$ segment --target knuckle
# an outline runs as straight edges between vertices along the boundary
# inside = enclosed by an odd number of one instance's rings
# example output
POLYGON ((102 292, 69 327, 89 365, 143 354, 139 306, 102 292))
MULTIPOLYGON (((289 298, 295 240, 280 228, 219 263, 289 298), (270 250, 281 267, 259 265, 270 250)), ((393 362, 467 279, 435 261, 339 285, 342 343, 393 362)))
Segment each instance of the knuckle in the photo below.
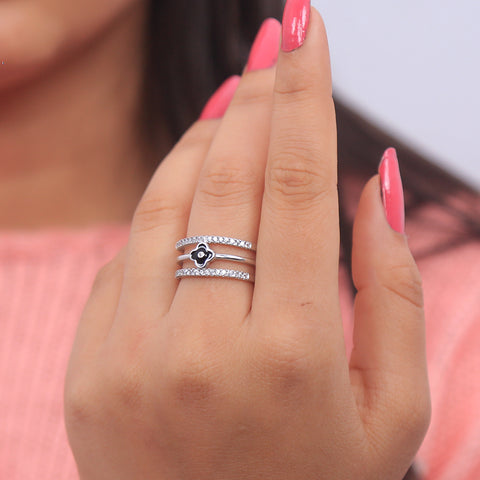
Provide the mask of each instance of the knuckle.
POLYGON ((132 356, 126 356, 122 353, 115 352, 108 354, 104 351, 101 358, 101 366, 98 370, 98 402, 104 412, 115 414, 115 412, 127 412, 132 415, 141 410, 146 400, 147 392, 146 393, 147 386, 144 362, 144 358, 136 358, 132 360, 132 356))
POLYGON ((142 375, 139 375, 132 367, 125 368, 113 376, 111 389, 110 391, 114 401, 113 403, 121 406, 122 410, 132 413, 141 410, 142 406, 145 402, 145 380, 142 375))
POLYGON ((399 411, 397 415, 397 419, 404 427, 406 432, 408 432, 416 438, 423 438, 429 426, 431 417, 431 405, 429 393, 426 392, 415 390, 403 397, 402 405, 398 407, 399 411))
POLYGON ((190 370, 184 370, 175 376, 173 380, 171 390, 173 393, 175 401, 179 405, 191 407, 204 407, 208 405, 215 394, 216 387, 209 377, 199 373, 198 371, 194 371, 190 370))
POLYGON ((207 360, 197 352, 196 355, 184 353, 176 355, 172 363, 173 366, 166 373, 168 389, 176 405, 189 408, 207 408, 218 394, 219 389, 218 374, 218 368, 212 360, 207 360))
POLYGON ((271 104, 273 100, 273 96, 271 83, 259 82, 257 78, 245 78, 243 83, 237 91, 235 96, 232 101, 233 108, 240 106, 247 106, 265 104, 271 104))
POLYGON ((175 195, 169 195, 165 192, 163 196, 159 197, 151 196, 147 196, 141 201, 136 210, 132 224, 132 233, 142 233, 150 231, 168 224, 176 223, 184 218, 186 214, 186 206, 180 202, 175 201, 175 195))
POLYGON ((419 270, 413 262, 412 264, 398 265, 391 266, 387 271, 387 279, 384 279, 382 283, 382 287, 408 303, 416 309, 423 310, 424 304, 422 279, 419 270))
POLYGON ((311 155, 309 151, 304 154, 298 152, 292 153, 284 150, 281 155, 276 158, 268 170, 267 177, 267 185, 272 195, 286 200, 292 202, 309 206, 313 202, 319 201, 328 196, 336 189, 336 185, 330 185, 318 168, 315 161, 311 160, 311 155))
POLYGON ((96 291, 102 286, 109 283, 115 279, 123 274, 124 264, 124 260, 116 256, 116 258, 104 265, 97 273, 93 282, 92 288, 92 292, 96 291))
POLYGON ((178 144, 182 151, 189 151, 191 150, 196 151, 199 147, 204 148, 205 145, 209 145, 213 137, 217 127, 210 122, 196 122, 193 126, 186 131, 180 139, 178 144))
POLYGON ((283 75, 277 78, 274 88, 275 103, 278 104, 295 102, 296 103, 309 103, 312 98, 313 92, 317 91, 317 86, 315 82, 316 77, 312 76, 311 71, 300 62, 295 62, 295 67, 296 75, 283 75))
POLYGON ((300 401, 312 379, 314 370, 311 360, 301 340, 296 341, 292 338, 282 335, 275 334, 275 336, 261 341, 260 349, 255 362, 257 372, 266 386, 277 400, 286 401, 300 401))
POLYGON ((64 411, 66 424, 70 426, 77 426, 84 425, 94 417, 98 407, 95 401, 95 395, 90 383, 78 378, 67 380, 64 387, 64 411))
MULTIPOLYGON (((244 204, 247 198, 251 198, 247 195, 255 188, 255 175, 247 168, 241 168, 229 165, 222 165, 222 160, 212 160, 212 166, 206 167, 200 179, 198 187, 201 201, 207 206, 238 206, 244 204)), ((236 165, 247 165, 249 160, 243 161, 237 158, 236 165)))

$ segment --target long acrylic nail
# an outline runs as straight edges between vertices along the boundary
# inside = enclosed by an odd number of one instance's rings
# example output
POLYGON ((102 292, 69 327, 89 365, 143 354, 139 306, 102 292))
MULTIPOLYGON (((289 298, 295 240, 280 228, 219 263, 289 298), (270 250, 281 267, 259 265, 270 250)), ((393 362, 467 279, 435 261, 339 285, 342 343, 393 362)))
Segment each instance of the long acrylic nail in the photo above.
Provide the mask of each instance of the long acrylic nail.
POLYGON ((379 166, 379 171, 381 183, 382 199, 387 219, 391 227, 396 231, 400 233, 405 233, 405 212, 403 188, 396 151, 394 148, 390 148, 385 151, 379 166))
POLYGON ((287 0, 284 11, 283 20, 282 49, 283 51, 288 52, 292 51, 300 47, 304 43, 309 22, 310 14, 310 0, 287 0))
POLYGON ((278 57, 280 45, 281 24, 276 19, 268 18, 262 24, 259 30, 252 46, 247 64, 247 70, 248 72, 269 68, 275 65, 278 57))
POLYGON ((205 106, 200 116, 200 120, 213 119, 222 118, 226 111, 232 99, 240 81, 240 77, 236 75, 230 77, 226 80, 224 82, 211 97, 205 106))

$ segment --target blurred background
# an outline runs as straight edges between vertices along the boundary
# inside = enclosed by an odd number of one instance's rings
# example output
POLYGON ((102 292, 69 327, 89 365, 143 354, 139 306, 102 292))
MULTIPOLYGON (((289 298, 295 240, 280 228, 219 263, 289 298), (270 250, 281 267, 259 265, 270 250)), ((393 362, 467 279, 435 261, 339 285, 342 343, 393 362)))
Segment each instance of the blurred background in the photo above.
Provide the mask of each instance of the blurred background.
POLYGON ((473 186, 480 188, 480 149, 477 145, 480 134, 480 29, 477 22, 480 17, 480 2, 475 0, 362 0, 312 0, 314 4, 323 15, 329 36, 335 93, 376 123, 387 128, 400 138, 408 142, 421 153, 432 156, 443 166, 473 186))

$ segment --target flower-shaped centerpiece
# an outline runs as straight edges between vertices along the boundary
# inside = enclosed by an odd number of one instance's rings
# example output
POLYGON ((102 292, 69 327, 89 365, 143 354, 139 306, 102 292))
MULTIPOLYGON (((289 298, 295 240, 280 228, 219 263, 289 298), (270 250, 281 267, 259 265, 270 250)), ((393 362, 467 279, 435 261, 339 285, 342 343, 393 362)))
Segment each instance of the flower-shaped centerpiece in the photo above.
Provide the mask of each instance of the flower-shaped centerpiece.
POLYGON ((195 264, 197 268, 205 268, 208 264, 215 257, 215 253, 209 248, 207 244, 203 243, 199 243, 195 249, 190 252, 190 258, 195 264))

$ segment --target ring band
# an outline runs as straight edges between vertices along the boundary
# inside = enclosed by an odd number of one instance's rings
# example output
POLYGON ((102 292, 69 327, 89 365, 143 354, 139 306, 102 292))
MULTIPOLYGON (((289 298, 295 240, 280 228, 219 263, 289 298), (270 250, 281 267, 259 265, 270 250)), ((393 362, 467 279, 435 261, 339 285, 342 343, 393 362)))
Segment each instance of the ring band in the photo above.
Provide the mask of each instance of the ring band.
POLYGON ((208 266, 210 262, 217 259, 222 260, 233 261, 255 266, 255 260, 235 255, 216 253, 205 243, 199 243, 195 249, 193 249, 190 253, 181 255, 177 257, 177 262, 181 263, 186 260, 192 260, 195 264, 196 267, 202 269, 208 266))
POLYGON ((210 235, 206 236, 195 236, 189 237, 182 239, 176 243, 176 250, 183 250, 185 246, 190 245, 201 243, 211 244, 228 245, 253 251, 256 251, 256 246, 251 242, 245 241, 238 239, 222 236, 217 236, 210 235))
POLYGON ((219 260, 232 261, 254 266, 255 264, 255 260, 242 257, 234 255, 224 254, 215 253, 213 257, 203 266, 197 263, 195 259, 191 257, 191 253, 189 254, 185 254, 177 257, 177 263, 181 263, 186 260, 193 260, 198 268, 203 268, 209 263, 214 260, 219 260))
POLYGON ((254 282, 254 275, 247 272, 239 271, 235 270, 221 269, 204 269, 188 268, 186 269, 181 269, 177 270, 175 276, 178 280, 180 278, 191 277, 214 277, 235 279, 247 281, 254 282))

